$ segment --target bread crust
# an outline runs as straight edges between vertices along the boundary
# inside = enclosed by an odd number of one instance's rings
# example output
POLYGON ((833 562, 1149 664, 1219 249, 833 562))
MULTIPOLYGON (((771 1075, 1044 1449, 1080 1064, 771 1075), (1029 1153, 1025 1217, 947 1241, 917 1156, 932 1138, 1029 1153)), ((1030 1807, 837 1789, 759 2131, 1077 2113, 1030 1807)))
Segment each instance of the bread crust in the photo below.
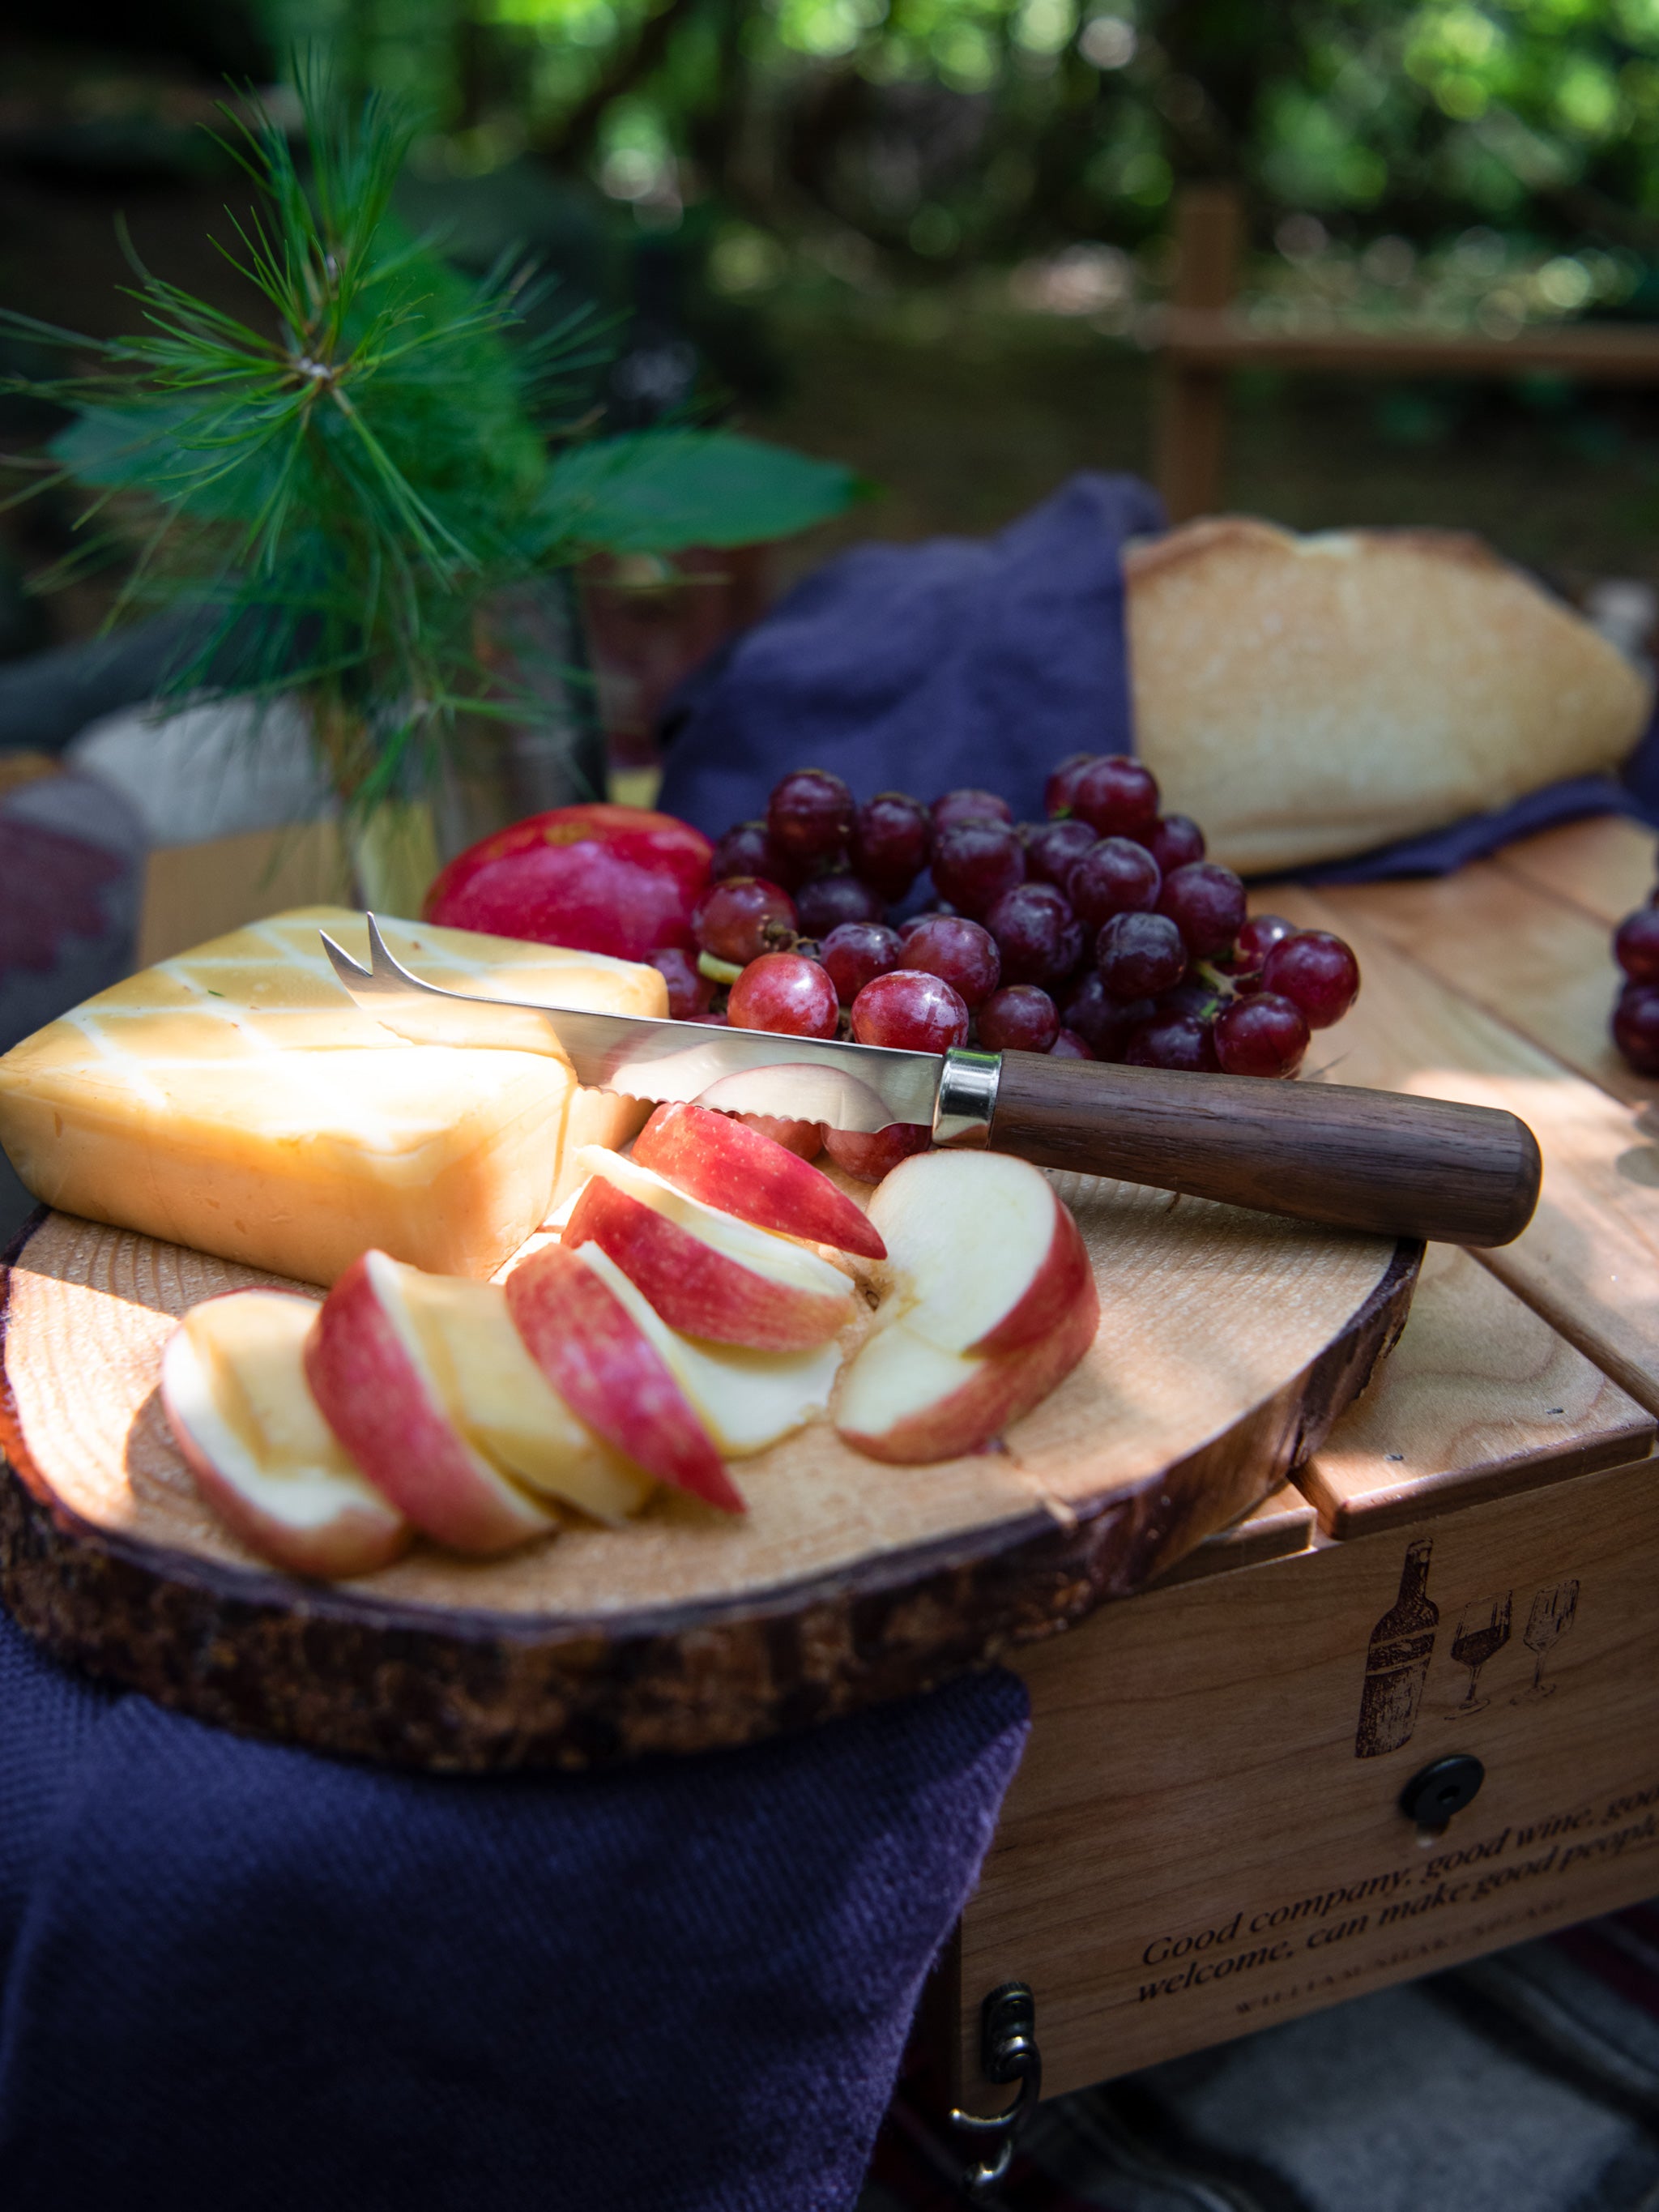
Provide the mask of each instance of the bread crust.
POLYGON ((1137 750, 1161 781, 1166 806, 1203 822, 1214 858, 1250 873, 1339 858, 1497 807, 1555 780, 1613 768, 1638 737, 1651 706, 1651 686, 1610 641, 1472 534, 1426 529, 1358 530, 1302 537, 1251 517, 1212 517, 1126 549, 1123 562, 1137 750))

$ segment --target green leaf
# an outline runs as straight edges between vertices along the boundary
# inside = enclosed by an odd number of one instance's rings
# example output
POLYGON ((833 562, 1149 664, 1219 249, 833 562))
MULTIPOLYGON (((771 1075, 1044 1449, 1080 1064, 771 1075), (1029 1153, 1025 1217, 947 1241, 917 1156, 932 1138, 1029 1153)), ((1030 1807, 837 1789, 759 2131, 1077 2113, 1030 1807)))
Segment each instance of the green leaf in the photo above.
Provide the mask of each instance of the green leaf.
POLYGON ((787 537, 836 515, 870 494, 871 488, 848 468, 728 433, 658 429, 592 441, 568 450, 555 460, 539 507, 554 534, 587 549, 622 553, 674 551, 695 545, 727 547, 787 537))

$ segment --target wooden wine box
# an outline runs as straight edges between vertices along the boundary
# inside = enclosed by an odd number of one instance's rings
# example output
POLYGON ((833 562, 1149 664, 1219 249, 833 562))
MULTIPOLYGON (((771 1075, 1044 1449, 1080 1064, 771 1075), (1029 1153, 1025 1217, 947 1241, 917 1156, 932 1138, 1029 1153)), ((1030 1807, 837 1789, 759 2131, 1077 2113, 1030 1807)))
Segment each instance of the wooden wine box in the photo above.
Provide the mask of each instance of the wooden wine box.
MULTIPOLYGON (((978 1886, 936 1981, 933 2039, 967 2109, 989 2113, 1010 2100, 981 2070, 985 2000, 1011 1981, 1030 1988, 1045 2095, 1061 2094, 1659 1893, 1659 1151, 1639 1115, 1659 1096, 1604 1048, 1613 986, 1607 927, 1651 887, 1654 840, 1624 823, 1595 823, 1540 838, 1456 879, 1263 901, 1356 942, 1366 981, 1329 1078, 1512 1105, 1534 1124, 1546 1155, 1545 1192, 1534 1224, 1512 1248, 1478 1256, 1431 1245, 1404 1336, 1369 1389, 1288 1488, 1152 1588, 1015 1658, 1032 1694, 1032 1732, 978 1886), (1430 1767, 1456 1758, 1484 1769, 1472 1799, 1448 1815, 1412 1796, 1430 1767)), ((1470 1767, 1442 1771, 1467 1789, 1470 1767)))

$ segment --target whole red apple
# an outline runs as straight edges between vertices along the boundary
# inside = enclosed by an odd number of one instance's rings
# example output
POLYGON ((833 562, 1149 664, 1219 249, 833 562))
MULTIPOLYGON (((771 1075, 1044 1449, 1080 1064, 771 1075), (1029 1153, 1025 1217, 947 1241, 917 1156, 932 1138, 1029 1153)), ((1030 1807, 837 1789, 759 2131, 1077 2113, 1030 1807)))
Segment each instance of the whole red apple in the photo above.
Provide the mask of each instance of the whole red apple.
POLYGON ((714 846, 702 832, 669 815, 621 805, 597 803, 570 805, 531 817, 483 840, 453 859, 438 876, 424 901, 423 919, 438 924, 641 961, 671 946, 696 954, 690 915, 708 880, 714 846))

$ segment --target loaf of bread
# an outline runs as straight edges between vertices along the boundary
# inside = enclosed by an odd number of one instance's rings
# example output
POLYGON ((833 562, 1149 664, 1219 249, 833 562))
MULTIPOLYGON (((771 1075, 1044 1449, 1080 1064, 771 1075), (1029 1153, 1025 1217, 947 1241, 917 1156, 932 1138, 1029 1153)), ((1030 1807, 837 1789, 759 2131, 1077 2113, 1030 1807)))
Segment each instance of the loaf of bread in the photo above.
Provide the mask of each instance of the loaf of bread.
POLYGON ((1499 806, 1555 780, 1613 768, 1638 738, 1652 702, 1646 678, 1586 622, 1471 536, 1425 530, 1354 531, 1301 537, 1253 519, 1202 520, 1125 551, 1127 621, 1137 750, 1160 781, 1167 809, 1189 813, 1204 825, 1212 857, 1246 873, 1300 866, 1357 853, 1499 806))

